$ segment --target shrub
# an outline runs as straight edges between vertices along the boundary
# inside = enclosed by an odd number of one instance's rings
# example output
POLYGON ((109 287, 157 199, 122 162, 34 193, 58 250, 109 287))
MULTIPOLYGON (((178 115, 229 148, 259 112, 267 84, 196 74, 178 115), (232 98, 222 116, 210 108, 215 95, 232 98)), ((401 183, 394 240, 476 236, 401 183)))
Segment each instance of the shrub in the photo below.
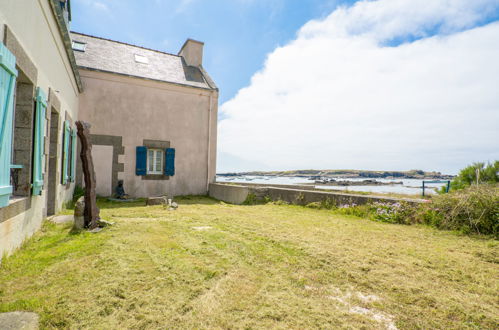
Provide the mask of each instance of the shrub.
POLYGON ((322 200, 319 202, 312 202, 307 204, 306 207, 316 209, 326 209, 330 210, 332 209, 336 209, 336 205, 335 204, 331 199, 327 198, 327 199, 322 200))
POLYGON ((318 209, 322 209, 322 206, 320 202, 312 202, 306 205, 307 208, 318 209))
MULTIPOLYGON (((485 163, 481 162, 472 164, 461 170, 457 176, 452 180, 450 186, 451 190, 458 190, 463 189, 475 183, 486 183, 495 184, 499 182, 499 161, 496 161, 492 163, 485 163), (477 171, 480 174, 477 181, 477 171)), ((439 191, 441 192, 445 192, 445 186, 439 191)))
POLYGON ((448 194, 435 196, 430 203, 422 206, 418 215, 422 222, 436 227, 442 229, 459 230, 468 233, 475 233, 499 236, 499 186, 496 184, 485 184, 481 185, 474 185, 464 189, 455 191, 448 194))
POLYGON ((269 204, 278 205, 289 205, 289 203, 280 199, 279 199, 275 201, 270 201, 269 204))
POLYGON ((335 212, 340 214, 353 216, 365 218, 370 216, 371 211, 371 207, 368 205, 357 205, 354 203, 350 204, 344 204, 339 206, 335 212))
POLYGON ((254 205, 258 203, 256 195, 253 193, 249 193, 247 197, 243 203, 243 205, 254 205))
POLYGON ((377 221, 385 222, 390 223, 407 224, 411 224, 416 222, 414 216, 416 207, 408 203, 403 202, 393 203, 383 203, 377 202, 372 204, 371 205, 371 218, 377 221))
POLYGON ((73 196, 73 203, 75 203, 80 197, 84 195, 85 191, 86 190, 82 187, 78 185, 76 185, 74 189, 73 196))

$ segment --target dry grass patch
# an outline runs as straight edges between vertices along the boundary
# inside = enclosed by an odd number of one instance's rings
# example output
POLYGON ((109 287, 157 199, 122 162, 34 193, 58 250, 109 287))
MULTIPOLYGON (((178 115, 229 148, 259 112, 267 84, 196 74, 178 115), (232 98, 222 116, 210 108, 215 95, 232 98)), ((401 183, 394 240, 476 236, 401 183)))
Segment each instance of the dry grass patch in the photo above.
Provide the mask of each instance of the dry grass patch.
POLYGON ((204 198, 179 199, 180 209, 169 212, 160 206, 148 207, 137 204, 100 203, 102 217, 117 224, 97 234, 70 234, 70 226, 48 224, 19 251, 0 265, 0 311, 26 310, 41 313, 43 328, 147 329, 168 328, 411 328, 495 328, 498 323, 498 242, 417 226, 390 225, 357 218, 337 215, 329 211, 284 205, 234 206, 204 198))

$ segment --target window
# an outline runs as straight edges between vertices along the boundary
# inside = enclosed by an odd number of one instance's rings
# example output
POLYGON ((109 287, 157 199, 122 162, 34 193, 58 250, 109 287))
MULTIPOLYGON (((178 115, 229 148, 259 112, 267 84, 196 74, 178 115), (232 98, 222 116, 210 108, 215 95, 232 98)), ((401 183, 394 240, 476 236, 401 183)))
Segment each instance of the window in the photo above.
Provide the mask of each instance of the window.
POLYGON ((160 149, 148 149, 148 155, 147 164, 148 174, 163 174, 163 167, 164 151, 160 149))
POLYGON ((72 41, 72 49, 77 51, 84 52, 85 52, 86 47, 86 43, 77 41, 72 41))
POLYGON ((41 88, 37 88, 35 119, 35 127, 33 144, 33 183, 32 187, 33 195, 40 195, 42 192, 44 180, 44 172, 45 152, 44 148, 45 136, 45 120, 47 103, 47 99, 46 95, 41 88))
POLYGON ((75 182, 76 172, 76 167, 77 147, 77 137, 76 128, 71 129, 71 151, 70 166, 69 171, 70 169, 69 181, 74 182, 75 182))
POLYGON ((141 55, 135 54, 134 57, 136 62, 144 64, 148 64, 149 62, 147 57, 141 55))
POLYGON ((144 140, 144 145, 136 147, 136 163, 135 174, 142 177, 143 180, 168 180, 171 176, 175 175, 175 148, 169 148, 170 144, 170 141, 148 140, 144 140))
POLYGON ((13 117, 14 103, 14 91, 18 72, 16 69, 16 58, 0 41, 0 207, 8 206, 10 196, 13 191, 10 180, 12 145, 13 117))
POLYGON ((65 120, 64 125, 63 133, 62 156, 62 165, 61 184, 66 185, 69 179, 70 179, 69 174, 70 168, 69 170, 70 152, 70 145, 71 133, 70 124, 68 120, 65 120))

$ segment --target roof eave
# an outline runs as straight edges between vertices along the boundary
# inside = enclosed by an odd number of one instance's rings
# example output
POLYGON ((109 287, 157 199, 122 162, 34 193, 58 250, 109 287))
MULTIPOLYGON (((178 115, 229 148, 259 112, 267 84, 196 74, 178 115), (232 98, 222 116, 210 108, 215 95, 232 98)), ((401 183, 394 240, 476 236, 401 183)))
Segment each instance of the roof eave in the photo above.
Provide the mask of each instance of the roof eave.
POLYGON ((50 5, 55 18, 56 18, 57 25, 63 41, 65 48, 74 76, 79 92, 82 93, 83 91, 83 87, 74 55, 72 48, 71 40, 68 29, 63 16, 61 9, 57 4, 57 0, 49 0, 50 5))
POLYGON ((183 87, 193 88, 207 90, 209 91, 216 90, 218 91, 218 88, 212 88, 209 83, 207 83, 209 87, 205 87, 193 85, 186 84, 175 82, 157 79, 140 76, 133 75, 105 70, 82 66, 78 66, 79 69, 84 70, 99 72, 118 75, 133 78, 141 79, 151 81, 164 83, 171 84, 183 87))
POLYGON ((198 68, 201 72, 207 84, 209 85, 212 90, 216 90, 217 91, 219 90, 217 85, 215 83, 211 77, 207 72, 201 64, 198 68))

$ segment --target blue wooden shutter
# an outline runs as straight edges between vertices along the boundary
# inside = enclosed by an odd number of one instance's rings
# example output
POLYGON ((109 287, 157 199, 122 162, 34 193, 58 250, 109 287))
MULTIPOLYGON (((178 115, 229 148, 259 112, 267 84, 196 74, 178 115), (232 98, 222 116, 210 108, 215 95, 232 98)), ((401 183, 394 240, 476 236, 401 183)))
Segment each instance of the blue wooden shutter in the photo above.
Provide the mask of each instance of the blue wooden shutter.
POLYGON ((76 161, 77 157, 76 152, 77 154, 77 138, 76 129, 72 129, 71 132, 71 142, 72 146, 71 157, 71 166, 70 177, 70 181, 73 182, 75 181, 76 161))
POLYGON ((147 147, 143 146, 137 146, 136 149, 136 175, 141 176, 145 176, 147 173, 147 147))
POLYGON ((43 187, 43 163, 44 149, 45 115, 47 105, 46 100, 46 96, 44 92, 39 88, 37 88, 36 102, 34 142, 33 143, 34 148, 33 163, 33 195, 40 195, 42 191, 43 187))
POLYGON ((173 148, 167 148, 165 151, 165 163, 164 174, 168 176, 173 176, 175 173, 175 149, 173 148))
POLYGON ((68 180, 68 174, 69 148, 70 128, 69 121, 66 120, 64 123, 64 130, 63 151, 63 155, 62 159, 63 161, 62 168, 63 166, 62 177, 62 184, 66 184, 68 180))
POLYGON ((14 97, 13 97, 17 72, 15 68, 16 60, 15 56, 0 42, 0 207, 8 206, 10 196, 12 192, 12 187, 10 183, 11 154, 12 152, 12 129, 14 102, 14 97))

